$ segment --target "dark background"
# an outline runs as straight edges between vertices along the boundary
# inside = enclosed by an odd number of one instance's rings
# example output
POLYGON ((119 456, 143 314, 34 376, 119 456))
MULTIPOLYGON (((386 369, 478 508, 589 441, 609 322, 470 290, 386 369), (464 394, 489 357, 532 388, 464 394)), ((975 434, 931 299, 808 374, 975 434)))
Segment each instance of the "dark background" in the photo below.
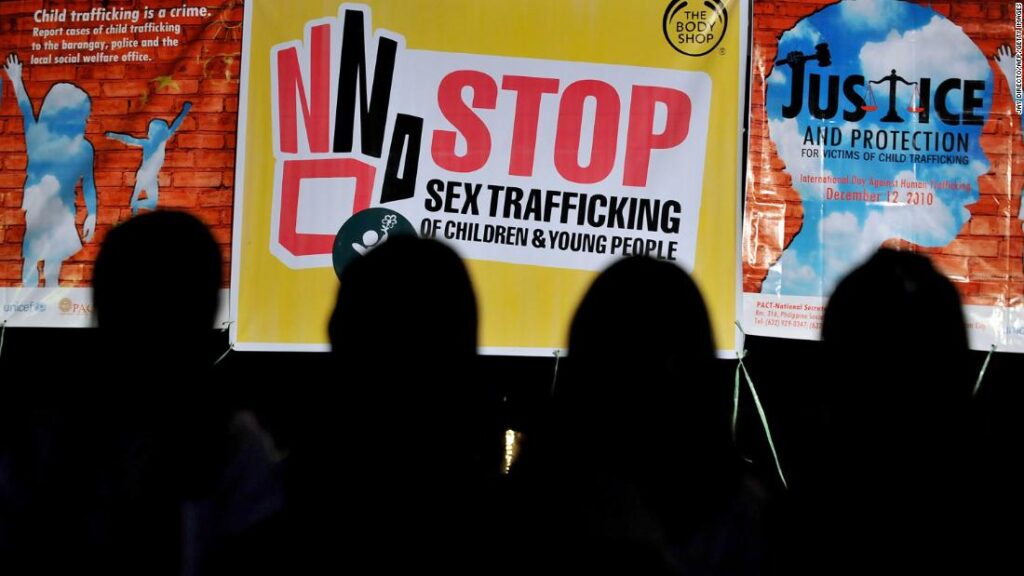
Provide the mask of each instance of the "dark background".
MULTIPOLYGON (((748 354, 745 363, 753 379, 770 422, 783 467, 791 485, 800 482, 803 469, 814 464, 818 454, 829 447, 816 445, 820 392, 829 386, 833 375, 843 367, 824 365, 819 342, 752 337, 747 339, 748 354)), ((17 413, 46 411, 84 389, 101 389, 119 366, 99 362, 104 355, 94 329, 7 328, 0 360, 0 417, 5 419, 17 413)), ((232 352, 218 365, 216 380, 206 383, 211 397, 227 397, 236 408, 252 410, 282 449, 287 449, 297 424, 307 415, 309 404, 329 397, 343 403, 346 377, 333 367, 327 354, 232 352)), ((992 358, 975 404, 979 459, 985 466, 977 474, 991 479, 993 486, 1008 482, 1011 491, 1022 439, 1021 401, 1024 397, 1024 354, 995 353, 992 358)), ((525 433, 525 447, 550 394, 554 372, 554 358, 508 357, 489 356, 477 358, 477 381, 503 399, 503 425, 525 433)), ((744 385, 741 401, 740 441, 742 450, 752 457, 764 478, 773 483, 775 474, 754 407, 744 385)), ((864 361, 877 364, 879 370, 894 362, 927 363, 931 359, 900 357, 900 343, 888 342, 881 332, 876 341, 864 343, 864 361)), ((721 360, 716 374, 693 374, 692 378, 713 378, 732 388, 736 360, 721 360)), ((227 350, 227 333, 212 331, 208 348, 213 359, 227 350)), ((153 364, 151 373, 138 374, 137 386, 152 386, 161 381, 161 366, 153 364)), ((971 360, 980 371, 986 353, 973 352, 971 360)), ((124 355, 146 355, 143 341, 136 350, 123 350, 124 355)), ((564 370, 572 358, 562 358, 560 370, 564 370)), ((870 426, 870 415, 865 416, 865 426, 870 426)), ((423 385, 444 385, 440 381, 423 385)))
MULTIPOLYGON (((840 367, 825 365, 818 342, 749 337, 746 344, 748 354, 745 363, 753 379, 770 423, 785 473, 792 484, 799 482, 803 468, 814 465, 817 454, 829 447, 816 444, 818 425, 822 416, 818 398, 840 367)), ((306 416, 308 404, 333 395, 341 403, 347 384, 344 373, 336 370, 325 353, 230 353, 218 367, 216 381, 208 382, 211 397, 226 396, 236 408, 252 410, 282 449, 288 447, 297 424, 306 416)), ((119 367, 99 362, 102 352, 94 329, 52 329, 8 328, 0 357, 0 436, 3 432, 5 415, 25 411, 44 411, 60 403, 75 388, 101 387, 119 367)), ((1022 439, 1021 401, 1024 397, 1024 354, 995 353, 992 358, 978 397, 974 399, 980 461, 989 469, 977 471, 1010 488, 1022 439)), ((504 426, 525 432, 527 445, 530 433, 543 411, 551 390, 555 361, 551 356, 541 358, 488 356, 477 359, 476 373, 480 384, 504 399, 504 426)), ((743 451, 751 455, 765 478, 776 478, 754 406, 743 386, 739 440, 743 451)), ((784 30, 817 5, 831 4, 828 0, 782 9, 797 2, 749 2, 748 13, 772 30, 784 30)), ((864 361, 875 363, 880 371, 891 362, 927 363, 929 358, 902 357, 900 342, 889 342, 883 332, 872 342, 864 342, 864 361)), ((1009 3, 981 2, 929 3, 933 8, 958 22, 990 19, 984 8, 1009 11, 1009 3)), ((718 379, 722 386, 733 387, 736 360, 721 360, 716 375, 691 375, 718 379)), ((212 331, 209 346, 211 358, 218 358, 228 348, 226 332, 212 331)), ((150 374, 138 374, 139 387, 158 381, 161 367, 155 364, 150 374)), ((971 359, 979 371, 987 354, 974 351, 971 359)), ((140 342, 137 350, 124 350, 124 354, 145 354, 145 343, 140 342)), ((1004 34, 1007 30, 992 26, 991 34, 1004 34)), ((563 358, 562 369, 572 360, 563 358)), ((870 426, 870 417, 866 415, 865 426, 870 426)))

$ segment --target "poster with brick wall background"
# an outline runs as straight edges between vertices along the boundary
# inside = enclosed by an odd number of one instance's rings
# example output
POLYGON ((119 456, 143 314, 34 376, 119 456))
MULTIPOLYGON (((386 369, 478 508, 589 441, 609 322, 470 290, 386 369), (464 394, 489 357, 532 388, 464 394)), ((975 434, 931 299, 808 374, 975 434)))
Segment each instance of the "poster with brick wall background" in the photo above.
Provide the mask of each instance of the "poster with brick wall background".
MULTIPOLYGON (((963 185, 970 184, 974 198, 964 206, 967 215, 944 240, 917 232, 901 237, 897 229, 877 244, 926 254, 955 284, 965 305, 973 348, 1024 351, 1024 232, 1021 220, 1021 190, 1024 185, 1024 148, 1019 111, 1015 110, 1011 86, 995 58, 1002 46, 1011 68, 1019 47, 1014 36, 1020 34, 1019 3, 1004 1, 907 2, 892 0, 781 0, 770 2, 754 2, 747 182, 742 246, 743 320, 748 333, 814 339, 820 328, 821 311, 832 285, 818 277, 821 295, 810 295, 778 280, 779 276, 812 272, 801 268, 795 256, 787 262, 785 252, 796 249, 800 235, 817 235, 822 245, 837 239, 822 225, 825 201, 805 203, 794 179, 816 170, 827 177, 850 175, 830 173, 829 160, 808 157, 833 147, 830 142, 806 142, 802 131, 795 145, 805 157, 791 156, 788 163, 779 147, 783 124, 768 108, 772 81, 781 86, 795 71, 786 61, 794 45, 800 44, 805 77, 819 73, 822 86, 845 57, 843 36, 871 30, 858 27, 858 17, 889 27, 881 35, 913 42, 911 54, 880 53, 876 56, 892 64, 947 59, 937 70, 947 69, 952 77, 962 58, 985 58, 990 85, 977 92, 989 101, 978 108, 988 110, 971 145, 980 148, 979 168, 973 177, 956 179, 963 185), (978 56, 941 55, 961 38, 975 45, 959 52, 978 56), (850 25, 828 29, 812 28, 836 17, 848 17, 850 25), (830 63, 822 67, 816 44, 831 44, 830 63), (901 28, 895 20, 896 13, 921 20, 901 28), (928 44, 925 27, 944 30, 928 44), (790 45, 780 51, 780 40, 786 37, 790 45)), ((846 139, 839 147, 850 151, 850 125, 876 129, 889 100, 889 84, 878 83, 866 90, 868 81, 881 79, 865 74, 865 84, 854 89, 866 102, 860 103, 839 95, 839 111, 830 125, 839 127, 846 139), (868 109, 877 106, 856 124, 843 125, 842 110, 868 109)), ((821 194, 828 188, 857 192, 881 192, 878 202, 913 200, 907 188, 863 185, 848 181, 844 185, 820 184, 821 194)), ((931 85, 932 101, 926 101, 919 84, 912 88, 901 85, 900 114, 911 117, 907 110, 930 106, 934 121, 936 87, 943 78, 936 78, 931 85), (906 98, 921 98, 907 105, 906 98)), ((903 166, 912 174, 919 174, 923 167, 908 159, 903 166)), ((907 226, 918 227, 932 213, 923 212, 907 226)), ((908 125, 882 125, 883 129, 918 130, 908 125)), ((854 195, 841 198, 869 204, 872 199, 854 195)), ((912 70, 900 69, 908 81, 919 80, 912 70)), ((957 101, 961 92, 949 91, 949 101, 957 101)), ((827 105, 826 95, 819 93, 819 105, 827 105)), ((825 268, 829 257, 825 250, 820 257, 825 268)), ((871 57, 867 45, 859 57, 871 57)), ((955 113, 962 103, 951 105, 955 113)))
POLYGON ((0 3, 0 52, 6 62, 13 53, 21 63, 22 85, 37 118, 47 93, 58 83, 72 83, 88 95, 91 107, 83 138, 92 145, 96 206, 94 235, 86 241, 87 202, 84 178, 67 178, 75 187, 75 225, 83 245, 60 266, 58 286, 46 285, 54 270, 46 270, 43 260, 27 267, 25 192, 33 184, 26 175, 30 156, 26 146, 26 125, 10 72, 0 71, 3 87, 0 105, 0 303, 4 308, 2 319, 12 325, 66 326, 87 324, 91 309, 88 287, 98 249, 108 231, 134 213, 154 208, 145 202, 150 193, 141 188, 137 207, 132 202, 137 180, 156 176, 159 192, 155 207, 188 211, 208 225, 222 249, 225 285, 229 277, 235 152, 243 9, 241 0, 117 0, 41 1, 5 0, 0 3), (166 141, 162 166, 156 148, 146 153, 140 142, 148 138, 151 121, 161 120, 171 127, 188 103, 191 107, 166 141), (143 167, 144 153, 153 156, 150 167, 143 167), (111 132, 137 139, 135 145, 111 132))

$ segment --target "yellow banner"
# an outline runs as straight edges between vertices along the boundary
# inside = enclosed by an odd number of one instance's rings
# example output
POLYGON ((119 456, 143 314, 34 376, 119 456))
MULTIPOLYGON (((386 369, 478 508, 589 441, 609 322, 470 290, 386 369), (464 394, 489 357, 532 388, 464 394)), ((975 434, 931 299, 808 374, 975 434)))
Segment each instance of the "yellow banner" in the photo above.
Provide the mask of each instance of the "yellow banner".
POLYGON ((257 0, 246 3, 232 288, 232 340, 239 349, 319 350, 327 347, 326 321, 337 297, 337 272, 346 262, 399 232, 415 233, 444 241, 466 259, 480 303, 480 347, 488 354, 546 354, 565 347, 569 322, 581 297, 597 273, 618 258, 638 253, 675 262, 692 272, 705 293, 720 349, 733 349, 736 297, 738 185, 746 17, 743 2, 704 2, 698 9, 680 0, 627 3, 609 0, 588 2, 437 0, 385 0, 353 5, 325 0, 282 2, 257 0))

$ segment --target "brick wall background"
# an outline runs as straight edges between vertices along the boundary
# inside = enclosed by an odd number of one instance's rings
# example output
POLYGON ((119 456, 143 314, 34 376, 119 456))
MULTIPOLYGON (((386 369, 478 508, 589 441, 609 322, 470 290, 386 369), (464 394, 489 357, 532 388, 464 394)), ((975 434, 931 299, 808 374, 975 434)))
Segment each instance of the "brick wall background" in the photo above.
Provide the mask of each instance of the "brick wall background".
MULTIPOLYGON (((973 216, 953 242, 944 248, 921 248, 905 242, 890 241, 887 246, 925 253, 954 281, 966 304, 1024 306, 1024 231, 1018 218, 1024 175, 1024 144, 1021 137, 1020 119, 1014 112, 1009 86, 990 58, 1001 45, 1013 45, 1013 3, 1002 1, 965 1, 915 2, 930 7, 961 27, 989 58, 995 81, 990 117, 984 127, 980 144, 990 163, 990 171, 979 179, 980 201, 967 207, 973 216)), ((802 226, 803 207, 791 179, 768 136, 767 118, 764 112, 765 86, 763 81, 771 72, 780 36, 807 15, 837 2, 833 0, 776 0, 771 2, 755 1, 753 14, 754 36, 752 72, 749 158, 744 225, 742 274, 744 292, 758 292, 770 266, 775 263, 802 226)))
MULTIPOLYGON (((96 254, 108 229, 130 216, 129 203, 143 151, 106 138, 103 133, 110 130, 144 138, 150 119, 159 118, 171 123, 187 100, 194 105, 177 132, 167 143, 166 159, 159 177, 159 207, 188 210, 208 225, 223 251, 225 286, 230 271, 230 257, 235 149, 243 9, 241 0, 171 0, 47 1, 6 0, 0 3, 0 56, 16 51, 23 62, 23 82, 37 112, 51 84, 62 81, 74 82, 92 97, 92 111, 85 135, 95 149, 94 169, 98 211, 95 237, 79 253, 65 262, 59 279, 62 286, 88 286, 96 254), (30 60, 33 28, 80 27, 87 23, 34 23, 33 13, 40 9, 89 10, 93 5, 141 10, 179 7, 183 5, 208 8, 210 16, 162 20, 182 25, 178 47, 140 48, 136 50, 149 55, 151 62, 71 65, 31 65, 30 60)), ((26 162, 23 120, 5 72, 0 117, 0 286, 21 286, 21 245, 24 234, 24 213, 21 209, 26 162)), ((80 184, 77 193, 79 233, 86 215, 80 184)), ((77 40, 114 40, 126 35, 91 35, 77 40)), ((139 34, 138 39, 159 37, 167 34, 139 34)))
MULTIPOLYGON (((235 143, 240 65, 242 0, 198 0, 188 5, 209 7, 210 17, 173 20, 183 26, 179 48, 140 48, 154 60, 145 64, 28 65, 33 27, 61 27, 61 23, 35 24, 31 14, 40 9, 84 10, 101 2, 8 0, 0 3, 0 56, 17 51, 24 62, 24 84, 37 109, 50 85, 59 81, 74 81, 94 98, 87 136, 96 150, 95 169, 98 205, 96 237, 62 267, 61 285, 88 285, 97 249, 108 228, 130 216, 128 205, 143 152, 102 136, 109 130, 144 136, 149 120, 159 117, 170 123, 187 100, 194 105, 177 134, 167 143, 167 157, 160 175, 160 206, 191 211, 210 226, 223 251, 226 279, 229 271, 235 143)), ((1013 112, 1009 89, 1000 72, 993 67, 994 103, 980 143, 990 161, 990 172, 979 179, 980 201, 968 207, 973 216, 955 241, 942 249, 919 248, 900 241, 888 244, 925 253, 956 282, 967 304, 1024 305, 1024 237, 1018 215, 1024 178, 1024 151, 1018 118, 1013 112)), ((762 78, 771 73, 780 35, 804 17, 836 0, 778 0, 754 3, 754 22, 749 161, 743 244, 743 290, 758 291, 767 271, 802 227, 803 205, 768 134, 762 78)), ((9 82, 4 82, 0 116, 0 286, 20 286, 24 216, 21 205, 26 161, 22 120, 9 82)), ((1005 1, 918 2, 945 15, 962 28, 988 56, 1013 40, 1013 4, 1005 1)), ((181 0, 109 0, 105 5, 140 9, 182 6, 181 0)), ((79 198, 79 228, 86 214, 79 198)), ((88 39, 112 39, 103 34, 88 39)))

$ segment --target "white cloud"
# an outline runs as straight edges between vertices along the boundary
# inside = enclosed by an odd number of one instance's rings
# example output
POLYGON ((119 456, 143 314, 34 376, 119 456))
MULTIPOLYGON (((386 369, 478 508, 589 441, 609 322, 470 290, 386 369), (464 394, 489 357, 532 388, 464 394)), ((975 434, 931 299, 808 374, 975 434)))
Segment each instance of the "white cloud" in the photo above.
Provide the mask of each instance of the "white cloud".
POLYGON ((877 130, 878 126, 873 124, 866 126, 860 123, 846 121, 839 126, 843 136, 843 144, 857 149, 863 145, 864 132, 872 130, 877 130), (856 142, 857 146, 853 146, 854 142, 853 137, 854 130, 858 130, 860 133, 856 142))
MULTIPOLYGON (((890 74, 892 69, 909 81, 915 81, 922 77, 941 79, 953 77, 968 79, 986 79, 991 71, 984 55, 960 27, 940 16, 936 15, 923 27, 906 31, 902 34, 892 30, 883 42, 866 42, 859 54, 862 69, 868 80, 877 80, 890 74)), ((888 85, 875 85, 876 97, 881 101, 887 101, 888 85)), ((900 100, 908 100, 913 91, 901 85, 898 95, 900 100)))
POLYGON ((762 293, 770 294, 805 295, 821 295, 822 282, 814 264, 820 264, 805 256, 795 248, 791 247, 786 250, 778 261, 770 267, 765 280, 762 284, 762 293))
POLYGON ((828 214, 820 223, 819 236, 826 249, 826 258, 825 262, 826 268, 842 267, 843 263, 850 259, 850 254, 859 253, 862 249, 862 231, 860 222, 856 215, 847 211, 836 211, 828 214))
POLYGON ((831 213, 821 221, 818 232, 821 239, 824 256, 822 275, 822 294, 830 294, 840 279, 871 255, 880 243, 872 246, 870 242, 865 241, 863 229, 857 216, 850 212, 842 211, 831 213))
POLYGON ((806 19, 800 21, 797 25, 784 34, 784 39, 787 41, 808 40, 813 46, 821 42, 821 33, 806 19))
MULTIPOLYGON (((863 262, 888 240, 901 239, 923 246, 944 246, 954 239, 958 231, 958 222, 966 221, 968 214, 962 206, 952 207, 943 203, 939 196, 930 188, 914 189, 923 194, 932 194, 932 204, 907 204, 905 195, 901 203, 883 206, 879 209, 870 209, 865 217, 858 217, 855 213, 847 211, 830 212, 819 224, 818 235, 824 257, 821 275, 825 294, 830 293, 837 282, 851 270, 863 262), (961 211, 959 220, 955 210, 961 211)), ((907 169, 895 175, 895 179, 915 180, 915 174, 907 169)), ((899 188, 902 196, 911 189, 899 188)))
POLYGON ((82 152, 82 148, 85 141, 84 134, 77 134, 72 137, 52 133, 44 120, 29 126, 26 137, 29 157, 49 160, 77 158, 82 152))
POLYGON ((823 220, 821 226, 823 234, 833 235, 837 238, 847 240, 851 239, 860 232, 859 222, 856 216, 850 212, 843 211, 841 212, 832 212, 823 220))
POLYGON ((60 183, 58 179, 52 175, 46 174, 38 183, 26 188, 24 192, 24 198, 22 208, 27 211, 37 211, 49 203, 50 199, 59 197, 60 189, 60 183))
POLYGON ((819 287, 819 277, 814 267, 801 261, 799 252, 795 249, 790 249, 785 252, 779 262, 778 265, 786 276, 788 281, 805 286, 819 287))
MULTIPOLYGON (((962 207, 951 207, 943 202, 930 186, 922 189, 897 188, 901 195, 901 202, 870 210, 863 224, 851 212, 832 212, 822 222, 822 237, 827 245, 842 245, 844 249, 856 255, 870 254, 888 239, 898 238, 929 246, 942 246, 951 241, 958 232, 957 220, 954 209, 966 210, 962 207), (911 191, 932 196, 932 203, 908 204, 907 194, 911 191)), ((892 177, 896 180, 916 180, 917 176, 910 170, 904 170, 892 177)), ((967 217, 966 211, 960 216, 967 217)))
MULTIPOLYGON (((920 192, 933 194, 933 203, 917 205, 903 204, 887 206, 880 210, 871 212, 864 224, 863 242, 868 250, 876 248, 890 238, 900 238, 924 246, 944 246, 956 237, 958 230, 957 222, 966 221, 969 217, 968 211, 962 206, 954 208, 947 205, 929 188, 920 192), (954 214, 954 210, 960 210, 959 219, 954 214)), ((906 190, 900 189, 901 195, 906 194, 906 190)))
POLYGON ((782 86, 787 84, 788 80, 786 73, 780 67, 776 66, 768 77, 766 82, 771 85, 775 85, 782 86))
POLYGON ((82 248, 76 228, 73 209, 69 210, 61 197, 62 192, 60 181, 52 175, 45 175, 38 183, 26 188, 23 207, 26 211, 26 232, 23 247, 26 257, 44 260, 68 258, 82 248))
POLYGON ((928 176, 935 178, 966 182, 976 189, 978 187, 977 178, 987 173, 990 167, 986 157, 972 159, 968 165, 949 164, 934 166, 929 166, 928 176))
POLYGON ((88 102, 88 95, 81 89, 71 84, 65 83, 58 83, 52 87, 45 97, 43 107, 48 114, 54 114, 66 109, 76 109, 81 107, 88 102))
POLYGON ((769 129, 772 141, 776 144, 780 158, 785 162, 787 171, 793 179, 793 186, 800 192, 803 200, 822 199, 824 186, 820 184, 800 183, 800 174, 827 176, 832 176, 832 172, 826 169, 823 154, 825 147, 811 145, 803 146, 804 134, 795 118, 777 120, 769 120, 769 129), (806 157, 801 150, 805 148, 809 150, 814 149, 818 151, 818 158, 806 157))
POLYGON ((839 5, 843 19, 853 28, 863 28, 879 30, 889 27, 900 20, 904 10, 902 3, 895 0, 847 0, 839 5))

